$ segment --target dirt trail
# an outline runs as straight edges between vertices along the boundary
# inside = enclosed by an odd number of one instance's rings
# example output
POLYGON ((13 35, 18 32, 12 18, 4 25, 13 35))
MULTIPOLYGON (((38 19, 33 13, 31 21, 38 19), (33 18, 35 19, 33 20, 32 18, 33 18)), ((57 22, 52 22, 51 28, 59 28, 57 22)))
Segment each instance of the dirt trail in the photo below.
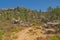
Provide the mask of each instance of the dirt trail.
POLYGON ((25 33, 29 32, 27 31, 31 29, 31 27, 29 28, 24 29, 26 30, 22 30, 22 32, 17 33, 18 37, 16 40, 24 40, 24 38, 28 35, 25 33))

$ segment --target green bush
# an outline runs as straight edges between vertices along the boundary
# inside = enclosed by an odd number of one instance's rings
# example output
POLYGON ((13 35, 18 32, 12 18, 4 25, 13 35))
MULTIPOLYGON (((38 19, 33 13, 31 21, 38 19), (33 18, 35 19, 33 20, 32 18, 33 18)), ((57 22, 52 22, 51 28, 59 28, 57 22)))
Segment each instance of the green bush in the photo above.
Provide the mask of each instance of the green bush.
POLYGON ((60 38, 59 38, 55 36, 54 36, 50 38, 52 39, 50 40, 60 40, 60 38))
POLYGON ((2 40, 3 31, 1 29, 0 32, 0 40, 2 40))

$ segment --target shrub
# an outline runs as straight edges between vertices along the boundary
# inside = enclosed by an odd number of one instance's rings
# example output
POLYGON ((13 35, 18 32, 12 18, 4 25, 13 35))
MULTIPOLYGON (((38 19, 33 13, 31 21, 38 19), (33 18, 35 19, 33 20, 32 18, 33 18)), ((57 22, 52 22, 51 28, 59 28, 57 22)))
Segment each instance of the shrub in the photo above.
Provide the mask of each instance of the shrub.
POLYGON ((36 40, 41 40, 43 38, 41 37, 37 37, 36 40))
POLYGON ((4 31, 0 30, 0 40, 2 40, 2 36, 3 32, 4 31))
POLYGON ((55 36, 54 36, 50 38, 52 39, 50 40, 60 40, 60 38, 59 38, 55 36))

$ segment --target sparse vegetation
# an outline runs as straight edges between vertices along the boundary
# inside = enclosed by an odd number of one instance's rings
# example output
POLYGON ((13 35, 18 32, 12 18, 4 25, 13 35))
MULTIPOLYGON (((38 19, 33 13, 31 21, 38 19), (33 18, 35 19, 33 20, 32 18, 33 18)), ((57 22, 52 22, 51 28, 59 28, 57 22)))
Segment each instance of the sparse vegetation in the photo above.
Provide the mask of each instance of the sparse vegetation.
POLYGON ((42 38, 41 37, 37 37, 36 40, 41 40, 42 38))
POLYGON ((50 38, 52 39, 50 40, 60 40, 60 38, 59 38, 55 36, 54 36, 50 38))
MULTIPOLYGON (((44 27, 46 27, 46 26, 49 27, 49 28, 46 29, 57 29, 57 30, 54 30, 57 31, 57 33, 54 33, 57 34, 58 32, 60 33, 58 30, 58 29, 60 30, 60 8, 59 7, 54 8, 50 7, 48 8, 48 11, 45 12, 37 11, 37 10, 30 10, 30 9, 26 9, 26 8, 20 8, 20 7, 17 7, 13 9, 5 9, 5 10, 2 9, 2 10, 0 10, 0 28, 1 30, 0 30, 0 40, 1 40, 2 37, 2 35, 4 35, 6 38, 4 40, 14 40, 9 38, 11 38, 11 34, 9 33, 16 32, 16 33, 23 30, 26 28, 32 27, 33 28, 33 30, 31 29, 29 30, 29 32, 35 34, 37 32, 37 29, 40 32, 43 29, 44 32, 46 32, 46 30, 45 30, 46 28, 44 28, 44 27), (41 28, 43 25, 44 27, 41 29, 41 28), (46 24, 45 26, 44 24, 46 24), (32 27, 33 25, 34 27, 32 27), (47 16, 47 15, 49 15, 47 16), (38 26, 36 27, 36 26, 38 26), (3 34, 3 33, 5 33, 3 34), (41 26, 41 27, 40 26, 41 26), (43 28, 44 28, 44 29, 43 28)), ((51 40, 59 40, 57 37, 52 37, 51 40)), ((49 32, 51 32, 51 31, 48 31, 49 34, 51 34, 51 33, 49 33, 49 32)), ((17 38, 17 37, 12 37, 12 38, 17 38)), ((37 40, 40 40, 37 38, 37 40)), ((42 33, 42 32, 41 32, 42 33)))
POLYGON ((2 40, 3 32, 4 31, 0 30, 0 40, 2 40))

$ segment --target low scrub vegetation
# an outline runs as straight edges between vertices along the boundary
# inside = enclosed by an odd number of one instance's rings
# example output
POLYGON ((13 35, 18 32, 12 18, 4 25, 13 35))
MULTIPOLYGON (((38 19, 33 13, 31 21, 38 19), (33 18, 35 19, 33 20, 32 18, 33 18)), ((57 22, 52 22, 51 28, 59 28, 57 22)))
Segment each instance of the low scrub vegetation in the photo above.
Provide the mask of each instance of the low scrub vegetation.
POLYGON ((57 36, 53 36, 52 35, 51 40, 60 40, 60 38, 57 37, 57 36))
MULTIPOLYGON (((35 28, 33 30, 29 30, 29 32, 37 33, 34 31, 39 29, 40 30, 41 30, 40 25, 41 27, 44 26, 45 28, 43 30, 47 28, 48 30, 47 26, 48 27, 51 29, 56 29, 57 33, 55 34, 60 33, 59 29, 60 31, 60 8, 58 7, 54 8, 50 7, 49 6, 48 11, 44 12, 35 10, 31 10, 26 8, 15 7, 17 8, 11 9, 3 9, 5 10, 1 9, 0 12, 0 30, 1 28, 0 33, 0 40, 1 40, 2 36, 2 35, 6 35, 7 38, 4 40, 9 40, 11 34, 8 33, 16 32, 16 33, 20 31, 25 29, 26 28, 34 26, 33 28, 35 28), (44 25, 45 24, 47 25, 44 25), (37 26, 39 27, 36 27, 37 26), (8 38, 8 36, 9 36, 9 37, 8 38)), ((51 40, 60 40, 58 38, 54 36, 54 37, 51 38, 51 40)), ((15 38, 17 37, 12 37, 15 38)), ((10 40, 12 40, 11 38, 10 40)), ((38 38, 37 40, 39 40, 38 38)))
POLYGON ((0 40, 2 40, 3 32, 4 31, 0 30, 0 40))

